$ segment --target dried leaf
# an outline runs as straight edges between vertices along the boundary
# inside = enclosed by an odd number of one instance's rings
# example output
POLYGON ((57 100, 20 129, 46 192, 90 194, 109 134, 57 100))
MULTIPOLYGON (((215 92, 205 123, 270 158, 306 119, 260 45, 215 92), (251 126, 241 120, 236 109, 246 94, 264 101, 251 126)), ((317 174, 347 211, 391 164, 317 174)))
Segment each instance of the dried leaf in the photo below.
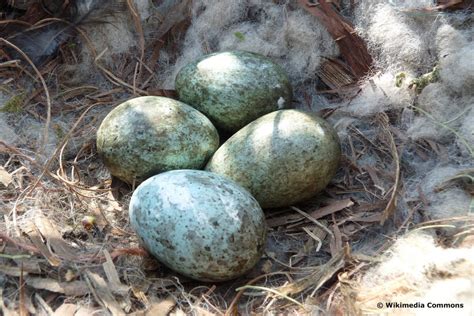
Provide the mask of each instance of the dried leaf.
POLYGON ((22 229, 42 255, 45 257, 52 266, 56 267, 60 265, 62 261, 54 254, 50 250, 44 243, 40 233, 37 228, 33 223, 29 222, 23 226, 22 229))
POLYGON ((61 235, 58 230, 53 223, 42 214, 40 212, 35 218, 35 224, 39 231, 44 237, 46 241, 60 258, 72 261, 76 261, 77 257, 75 254, 78 251, 71 247, 63 240, 61 235))
POLYGON ((87 284, 83 281, 63 282, 59 282, 53 279, 46 278, 32 277, 26 277, 25 280, 27 285, 36 289, 42 289, 47 290, 52 292, 64 294, 70 296, 82 296, 90 293, 87 284))
POLYGON ((165 316, 169 315, 170 311, 175 307, 176 303, 176 302, 171 296, 164 299, 163 300, 156 302, 152 302, 150 306, 147 310, 144 311, 143 315, 146 316, 165 316))

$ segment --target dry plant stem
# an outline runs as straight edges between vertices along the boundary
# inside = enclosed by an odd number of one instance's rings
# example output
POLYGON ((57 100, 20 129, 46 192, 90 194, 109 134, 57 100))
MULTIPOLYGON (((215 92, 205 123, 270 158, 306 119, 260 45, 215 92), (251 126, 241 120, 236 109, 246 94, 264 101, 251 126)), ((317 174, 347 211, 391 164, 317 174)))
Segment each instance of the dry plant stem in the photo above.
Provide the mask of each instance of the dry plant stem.
POLYGON ((20 316, 27 316, 29 315, 25 302, 25 287, 24 276, 23 263, 21 263, 21 270, 19 282, 20 283, 19 296, 20 312, 20 316))
POLYGON ((39 250, 35 247, 30 245, 18 242, 11 238, 5 234, 1 232, 0 233, 0 239, 2 239, 20 248, 33 253, 37 254, 41 254, 39 250))
POLYGON ((29 57, 18 47, 4 38, 0 38, 0 41, 4 43, 14 49, 24 57, 25 59, 31 66, 34 70, 40 80, 44 90, 46 96, 47 112, 47 116, 44 130, 43 134, 42 145, 40 146, 39 155, 43 154, 48 140, 48 133, 51 120, 51 101, 49 91, 46 84, 44 79, 40 72, 36 67, 29 57))
POLYGON ((436 124, 448 130, 453 133, 456 137, 458 137, 460 141, 464 144, 472 157, 474 158, 474 147, 473 147, 467 142, 465 138, 460 135, 456 130, 450 127, 444 123, 440 122, 434 118, 431 114, 424 110, 416 106, 412 105, 410 107, 417 111, 421 112, 436 124))
POLYGON ((49 172, 49 168, 55 158, 61 149, 69 140, 72 134, 90 109, 91 109, 98 104, 97 103, 90 105, 81 115, 75 123, 74 125, 68 132, 64 137, 60 144, 55 150, 50 158, 45 165, 43 169, 43 171, 35 182, 30 191, 34 190, 44 175, 49 172))
POLYGON ((384 130, 389 138, 390 142, 391 151, 393 156, 393 160, 395 163, 396 168, 395 173, 395 180, 393 185, 391 189, 391 195, 388 203, 382 214, 382 217, 380 223, 382 226, 386 220, 392 215, 395 210, 398 190, 400 178, 400 164, 398 152, 393 136, 389 129, 389 120, 386 114, 382 112, 379 116, 379 119, 382 125, 384 130))
MULTIPOLYGON (((225 316, 234 316, 238 315, 237 309, 237 304, 244 292, 242 288, 240 289, 230 304, 228 308, 225 313, 225 316)), ((269 273, 267 274, 261 275, 247 282, 246 286, 252 285, 253 284, 264 278, 271 276, 280 274, 281 275, 287 275, 287 273, 285 272, 278 271, 276 272, 269 273)))
POLYGON ((21 24, 27 26, 31 26, 31 24, 27 22, 18 20, 13 20, 10 19, 6 20, 2 20, 0 21, 0 25, 4 24, 8 24, 12 23, 21 24))
POLYGON ((304 309, 305 309, 304 305, 303 304, 288 296, 274 289, 260 286, 246 285, 245 286, 237 288, 236 290, 238 291, 242 290, 249 289, 261 290, 269 292, 281 297, 299 306, 304 309))
MULTIPOLYGON (((142 61, 144 60, 145 50, 145 41, 144 37, 143 28, 141 24, 141 19, 133 1, 131 0, 127 0, 127 4, 133 19, 135 26, 137 32, 139 37, 140 56, 140 60, 142 61)), ((142 63, 140 63, 140 68, 139 66, 138 72, 141 78, 142 70, 142 63)))
POLYGON ((135 87, 125 82, 116 76, 110 71, 104 67, 98 62, 107 49, 106 49, 100 53, 95 59, 94 61, 96 66, 101 70, 102 70, 111 83, 117 86, 122 86, 126 88, 132 92, 133 94, 136 91, 143 95, 149 95, 147 92, 141 89, 135 87))

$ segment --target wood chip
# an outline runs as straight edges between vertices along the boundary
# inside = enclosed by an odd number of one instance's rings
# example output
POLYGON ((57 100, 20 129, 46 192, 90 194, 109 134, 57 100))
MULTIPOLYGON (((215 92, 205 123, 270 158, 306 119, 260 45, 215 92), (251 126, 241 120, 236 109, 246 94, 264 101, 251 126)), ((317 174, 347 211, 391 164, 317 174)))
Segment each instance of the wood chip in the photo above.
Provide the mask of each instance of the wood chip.
POLYGON ((330 59, 321 64, 320 70, 317 73, 321 80, 334 91, 338 91, 342 88, 349 85, 354 83, 354 80, 351 74, 342 63, 336 60, 330 59))
POLYGON ((114 297, 107 284, 105 280, 97 274, 93 273, 87 269, 85 275, 88 281, 89 288, 99 304, 101 304, 104 308, 108 309, 113 316, 120 315, 120 316, 125 315, 124 311, 121 308, 119 304, 114 297))
POLYGON ((52 292, 64 294, 70 296, 82 296, 91 293, 89 289, 86 282, 82 281, 64 282, 59 282, 53 279, 48 278, 30 277, 26 277, 25 280, 27 285, 36 289, 42 289, 47 290, 52 292))

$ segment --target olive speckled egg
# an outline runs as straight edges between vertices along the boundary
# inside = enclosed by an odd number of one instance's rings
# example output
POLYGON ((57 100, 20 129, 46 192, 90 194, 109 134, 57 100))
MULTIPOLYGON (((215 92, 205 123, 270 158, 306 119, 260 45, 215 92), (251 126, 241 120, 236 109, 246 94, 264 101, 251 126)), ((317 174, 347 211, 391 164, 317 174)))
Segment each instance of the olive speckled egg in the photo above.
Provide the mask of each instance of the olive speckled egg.
POLYGON ((250 191, 263 208, 288 206, 294 203, 310 198, 327 186, 337 170, 341 154, 339 139, 334 129, 326 121, 314 114, 298 110, 281 110, 266 115, 249 124, 232 136, 218 149, 206 166, 206 170, 220 174, 238 183, 250 191))
POLYGON ((129 208, 130 223, 146 248, 160 261, 171 269, 191 278, 202 281, 225 281, 239 276, 250 270, 259 261, 264 248, 266 237, 266 226, 263 212, 258 203, 246 190, 232 181, 212 173, 196 170, 175 170, 156 175, 143 182, 132 195, 129 208))
POLYGON ((179 169, 201 169, 219 146, 219 137, 216 129, 207 117, 193 108, 179 101, 163 97, 147 96, 132 99, 125 102, 116 107, 105 117, 97 132, 97 150, 111 174, 129 183, 140 182, 151 176, 164 171, 179 169))
POLYGON ((241 51, 229 51, 207 55, 182 68, 176 77, 175 86, 180 100, 194 107, 209 117, 217 127, 230 132, 234 132, 263 115, 290 106, 292 97, 292 89, 288 77, 282 68, 264 56, 253 53, 241 51))

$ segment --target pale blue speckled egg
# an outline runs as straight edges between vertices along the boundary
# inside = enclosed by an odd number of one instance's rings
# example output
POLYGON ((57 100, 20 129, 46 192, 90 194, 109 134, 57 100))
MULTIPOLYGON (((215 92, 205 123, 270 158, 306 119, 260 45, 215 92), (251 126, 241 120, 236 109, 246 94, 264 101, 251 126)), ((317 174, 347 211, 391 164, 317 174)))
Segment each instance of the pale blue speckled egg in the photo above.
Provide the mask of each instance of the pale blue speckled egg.
POLYGON ((134 192, 130 201, 129 212, 131 226, 137 234, 145 247, 161 262, 173 270, 191 278, 202 281, 222 281, 234 278, 246 273, 257 263, 263 253, 266 237, 266 226, 263 212, 258 203, 246 190, 234 182, 216 174, 198 170, 174 170, 156 175, 143 182, 134 192))

